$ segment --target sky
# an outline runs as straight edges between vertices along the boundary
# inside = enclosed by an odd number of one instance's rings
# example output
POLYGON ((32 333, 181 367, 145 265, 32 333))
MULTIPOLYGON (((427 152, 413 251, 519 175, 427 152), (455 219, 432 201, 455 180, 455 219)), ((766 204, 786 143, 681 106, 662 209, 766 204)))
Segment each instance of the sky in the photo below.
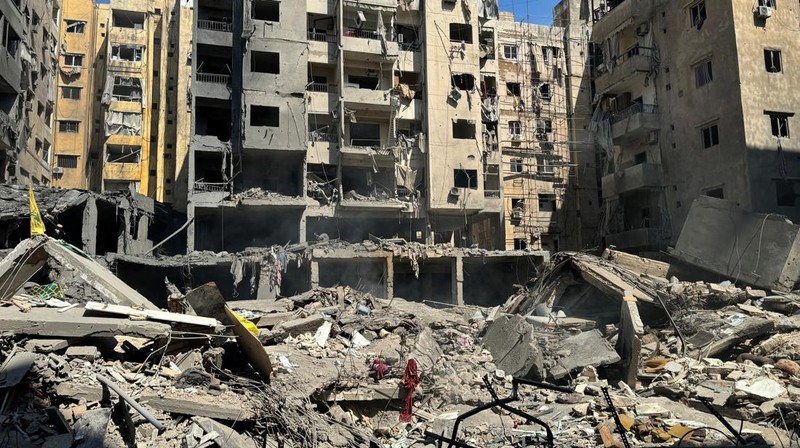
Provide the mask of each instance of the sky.
POLYGON ((500 10, 514 12, 516 21, 523 21, 537 24, 552 25, 552 10, 559 0, 499 0, 499 4, 500 10))

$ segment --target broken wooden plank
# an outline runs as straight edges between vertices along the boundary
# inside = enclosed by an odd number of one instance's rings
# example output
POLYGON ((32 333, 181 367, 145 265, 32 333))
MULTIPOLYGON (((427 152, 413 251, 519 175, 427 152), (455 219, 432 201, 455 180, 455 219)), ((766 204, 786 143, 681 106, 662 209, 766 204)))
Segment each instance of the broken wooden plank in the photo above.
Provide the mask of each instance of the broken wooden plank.
POLYGON ((206 317, 189 315, 164 311, 158 311, 146 309, 137 309, 121 305, 106 304, 98 302, 91 301, 85 304, 85 310, 102 312, 112 314, 128 316, 132 318, 146 318, 151 320, 194 325, 222 329, 222 323, 215 319, 206 317))

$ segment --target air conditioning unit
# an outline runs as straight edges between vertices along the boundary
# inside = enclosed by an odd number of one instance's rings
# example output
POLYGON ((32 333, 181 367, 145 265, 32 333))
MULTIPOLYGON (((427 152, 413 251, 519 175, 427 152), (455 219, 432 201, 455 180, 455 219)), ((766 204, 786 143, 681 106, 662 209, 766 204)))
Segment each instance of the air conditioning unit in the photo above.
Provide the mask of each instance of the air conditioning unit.
POLYGON ((770 18, 773 14, 773 8, 770 6, 759 6, 757 10, 757 14, 758 18, 765 19, 770 18))
POLYGON ((63 174, 64 172, 63 168, 59 167, 55 167, 52 169, 52 173, 58 175, 63 174))
POLYGON ((636 34, 639 36, 644 36, 648 34, 650 30, 650 24, 648 23, 644 23, 640 25, 639 25, 636 30, 636 34))

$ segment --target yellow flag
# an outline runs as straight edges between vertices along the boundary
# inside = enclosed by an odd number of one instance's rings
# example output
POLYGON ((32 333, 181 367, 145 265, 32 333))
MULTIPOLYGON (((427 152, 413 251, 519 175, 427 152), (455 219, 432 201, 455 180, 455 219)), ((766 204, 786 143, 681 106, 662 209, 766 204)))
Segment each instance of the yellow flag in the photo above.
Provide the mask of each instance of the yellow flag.
POLYGON ((39 235, 43 235, 45 232, 45 226, 40 213, 37 205, 35 199, 33 191, 32 186, 29 185, 29 193, 30 215, 30 220, 31 236, 39 235))

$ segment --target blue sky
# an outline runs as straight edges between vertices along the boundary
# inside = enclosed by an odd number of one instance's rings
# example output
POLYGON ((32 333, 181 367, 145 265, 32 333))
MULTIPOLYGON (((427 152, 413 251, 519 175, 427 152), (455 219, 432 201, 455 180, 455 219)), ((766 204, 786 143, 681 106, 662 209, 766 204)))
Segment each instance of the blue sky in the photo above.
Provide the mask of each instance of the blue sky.
POLYGON ((552 10, 559 0, 499 0, 499 6, 501 10, 515 12, 515 20, 539 24, 548 25, 552 25, 552 10))

